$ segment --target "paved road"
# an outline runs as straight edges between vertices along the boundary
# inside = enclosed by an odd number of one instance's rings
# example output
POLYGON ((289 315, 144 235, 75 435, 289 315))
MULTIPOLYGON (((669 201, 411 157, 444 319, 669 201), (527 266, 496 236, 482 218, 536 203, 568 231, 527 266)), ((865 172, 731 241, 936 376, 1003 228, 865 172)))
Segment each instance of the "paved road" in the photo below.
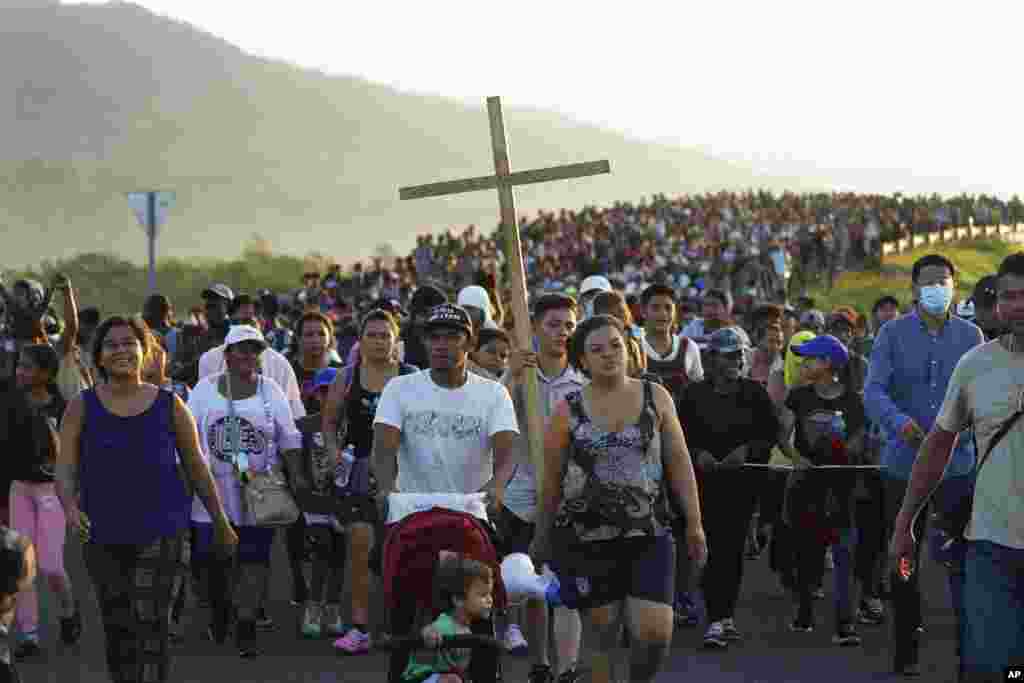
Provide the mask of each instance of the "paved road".
MULTIPOLYGON (((678 631, 668 667, 658 680, 664 683, 685 680, 706 683, 774 683, 797 682, 859 683, 895 679, 886 673, 888 632, 885 627, 863 627, 864 643, 860 648, 842 649, 831 645, 831 609, 828 600, 819 603, 818 630, 811 634, 790 633, 785 627, 792 614, 789 600, 781 595, 765 558, 749 563, 736 623, 746 636, 745 641, 723 652, 701 651, 701 629, 678 631)), ((188 629, 187 641, 176 649, 172 681, 194 683, 287 683, 363 683, 384 680, 385 662, 383 654, 354 659, 335 657, 328 641, 302 641, 296 636, 298 611, 290 607, 287 571, 280 572, 274 582, 271 613, 280 626, 276 633, 262 635, 267 655, 255 660, 241 660, 231 651, 200 639, 206 616, 191 608, 185 618, 196 625, 188 629)), ((26 683, 59 682, 106 683, 102 656, 102 643, 94 597, 83 572, 77 545, 69 545, 69 567, 84 602, 86 633, 78 647, 68 650, 53 641, 53 624, 44 637, 44 655, 20 665, 26 683)), ((954 629, 940 572, 935 566, 926 566, 926 633, 922 655, 924 675, 920 680, 930 683, 955 680, 954 629)), ((527 664, 523 659, 505 658, 506 680, 515 683, 525 681, 527 664)), ((44 616, 51 625, 55 614, 44 588, 44 616)), ((275 567, 282 566, 283 548, 276 547, 275 567)))

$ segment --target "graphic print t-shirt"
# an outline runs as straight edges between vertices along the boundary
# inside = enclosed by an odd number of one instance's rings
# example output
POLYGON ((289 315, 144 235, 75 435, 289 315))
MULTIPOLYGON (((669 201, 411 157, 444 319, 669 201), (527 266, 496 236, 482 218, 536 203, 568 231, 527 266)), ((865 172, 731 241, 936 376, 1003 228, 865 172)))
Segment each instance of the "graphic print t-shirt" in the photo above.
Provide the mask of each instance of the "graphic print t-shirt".
MULTIPOLYGON (((251 525, 252 521, 244 507, 240 482, 234 468, 235 455, 229 436, 233 430, 228 410, 228 402, 218 389, 219 373, 200 380, 191 394, 188 405, 196 420, 202 453, 212 472, 229 518, 237 525, 251 525)), ((262 377, 260 388, 254 396, 234 402, 234 410, 239 423, 239 450, 247 452, 249 471, 263 472, 279 463, 279 452, 301 448, 301 435, 296 426, 289 403, 279 386, 271 379, 262 377)), ((197 497, 193 502, 192 520, 199 522, 210 523, 210 516, 197 497)))
POLYGON ((519 432, 511 396, 503 385, 468 372, 466 383, 457 389, 444 388, 434 383, 428 370, 414 374, 397 377, 387 383, 379 401, 374 423, 392 426, 402 431, 398 457, 397 488, 405 493, 473 493, 483 487, 493 476, 493 460, 489 438, 500 432, 519 432))

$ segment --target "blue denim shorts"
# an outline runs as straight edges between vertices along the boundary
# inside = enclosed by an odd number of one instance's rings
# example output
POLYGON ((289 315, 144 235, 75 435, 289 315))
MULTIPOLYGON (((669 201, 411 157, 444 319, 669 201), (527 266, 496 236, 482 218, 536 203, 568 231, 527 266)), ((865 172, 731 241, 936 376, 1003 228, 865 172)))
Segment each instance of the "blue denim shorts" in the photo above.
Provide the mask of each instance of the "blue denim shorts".
POLYGON ((965 566, 963 644, 963 670, 969 674, 997 674, 1001 676, 1009 665, 1019 666, 1024 660, 1024 550, 1010 548, 985 541, 967 541, 965 566))

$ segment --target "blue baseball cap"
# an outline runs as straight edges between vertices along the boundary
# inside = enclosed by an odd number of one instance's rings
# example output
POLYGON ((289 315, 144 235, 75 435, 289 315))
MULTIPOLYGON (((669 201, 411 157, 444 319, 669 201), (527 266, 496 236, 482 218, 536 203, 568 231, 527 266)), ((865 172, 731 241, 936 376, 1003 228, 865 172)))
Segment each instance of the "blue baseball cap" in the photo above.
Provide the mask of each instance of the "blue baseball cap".
POLYGON ((749 346, 744 336, 735 327, 726 327, 716 331, 709 337, 708 342, 709 349, 713 352, 720 353, 729 353, 746 350, 749 346))
POLYGON ((335 380, 337 373, 337 368, 329 367, 317 371, 313 378, 313 390, 315 391, 325 387, 329 387, 335 380))
POLYGON ((844 367, 849 361, 849 353, 846 347, 835 337, 831 335, 821 335, 790 349, 798 356, 809 358, 822 358, 830 361, 833 367, 844 367))

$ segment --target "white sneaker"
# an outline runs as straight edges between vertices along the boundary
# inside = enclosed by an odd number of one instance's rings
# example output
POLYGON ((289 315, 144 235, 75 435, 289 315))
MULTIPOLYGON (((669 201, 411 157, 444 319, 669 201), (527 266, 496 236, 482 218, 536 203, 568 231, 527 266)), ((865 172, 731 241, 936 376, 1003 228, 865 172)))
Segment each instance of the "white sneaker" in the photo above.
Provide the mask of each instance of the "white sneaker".
POLYGON ((834 569, 834 564, 832 548, 828 547, 825 554, 825 569, 830 571, 834 569))
POLYGON ((527 652, 528 648, 528 643, 521 632, 520 627, 516 624, 510 624, 505 633, 504 643, 508 652, 512 654, 523 654, 527 652))

